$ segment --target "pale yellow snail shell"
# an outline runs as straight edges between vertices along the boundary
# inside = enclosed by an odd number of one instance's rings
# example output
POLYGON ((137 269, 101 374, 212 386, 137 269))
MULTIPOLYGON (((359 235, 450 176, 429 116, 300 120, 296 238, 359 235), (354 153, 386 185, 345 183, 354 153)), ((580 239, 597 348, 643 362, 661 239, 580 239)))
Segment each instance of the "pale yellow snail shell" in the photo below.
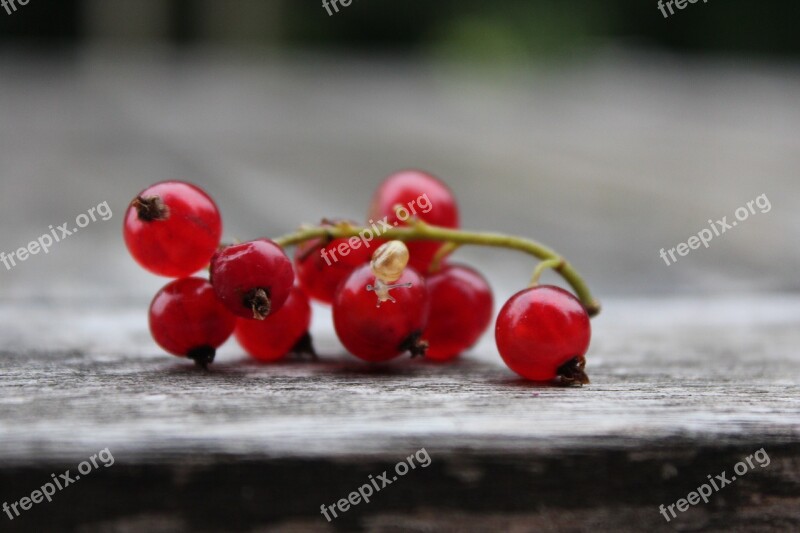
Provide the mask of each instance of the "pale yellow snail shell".
POLYGON ((404 270, 408 264, 410 255, 407 246, 401 241, 395 240, 386 243, 379 247, 373 255, 371 262, 371 268, 377 279, 386 283, 391 283, 397 281, 402 275, 404 270))

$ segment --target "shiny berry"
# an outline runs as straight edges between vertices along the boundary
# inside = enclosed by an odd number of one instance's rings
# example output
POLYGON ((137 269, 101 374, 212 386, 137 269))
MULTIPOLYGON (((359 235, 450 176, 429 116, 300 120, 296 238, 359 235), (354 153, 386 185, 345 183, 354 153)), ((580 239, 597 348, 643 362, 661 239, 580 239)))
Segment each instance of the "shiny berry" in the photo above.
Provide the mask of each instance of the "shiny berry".
MULTIPOLYGON (((455 198, 451 190, 442 182, 430 174, 416 170, 404 170, 389 176, 382 184, 374 195, 369 214, 370 221, 377 222, 388 216, 388 224, 392 226, 405 226, 410 218, 414 217, 429 224, 450 228, 459 228, 459 213, 455 198), (402 207, 399 218, 395 209, 396 205, 402 207)), ((410 265, 421 273, 427 272, 433 258, 443 244, 437 242, 418 241, 407 243, 411 256, 410 265)))
POLYGON ((218 298, 238 317, 261 320, 280 309, 290 294, 294 281, 294 274, 291 263, 282 248, 266 238, 226 247, 215 254, 211 261, 210 278, 218 298))
POLYGON ((377 362, 389 360, 409 350, 415 355, 423 355, 425 345, 420 340, 420 336, 427 322, 429 314, 429 299, 424 279, 413 269, 407 268, 395 284, 396 288, 389 286, 382 287, 392 296, 385 303, 381 303, 375 292, 367 289, 383 283, 376 279, 369 265, 364 265, 352 273, 339 287, 333 303, 333 317, 335 330, 341 342, 350 353, 366 361, 377 362))
POLYGON ((429 343, 426 358, 438 361, 446 361, 457 357, 460 353, 474 345, 489 326, 492 320, 493 300, 491 289, 483 276, 473 269, 465 266, 447 264, 440 270, 426 278, 431 304, 431 316, 422 337, 429 343))
POLYGON ((247 353, 257 360, 266 362, 275 361, 282 358, 295 349, 308 333, 312 312, 308 296, 298 287, 294 287, 284 305, 278 310, 272 313, 264 321, 243 319, 238 319, 235 332, 237 340, 247 353))
POLYGON ((123 232, 126 244, 131 254, 140 265, 154 274, 177 278, 191 275, 208 265, 211 258, 219 246, 222 233, 222 222, 217 206, 203 190, 191 184, 178 181, 169 181, 156 184, 142 191, 131 203, 125 215, 123 232))
POLYGON ((295 253, 295 262, 299 283, 309 296, 321 302, 329 304, 333 302, 335 292, 340 283, 356 268, 367 263, 371 257, 372 248, 367 245, 358 237, 334 239, 325 245, 322 239, 307 241, 298 246, 295 253))
POLYGON ((565 290, 552 286, 538 286, 520 291, 507 302, 499 313, 496 324, 496 343, 501 356, 509 368, 524 378, 535 381, 548 381, 559 377, 563 383, 589 383, 588 379, 583 371, 585 364, 584 356, 590 344, 591 330, 588 314, 580 302, 565 290))
POLYGON ((237 319, 219 302, 209 281, 199 278, 185 278, 173 281, 160 290, 152 301, 149 312, 149 324, 153 338, 166 351, 177 356, 184 356, 194 360, 199 366, 205 366, 213 361, 216 351, 233 333, 237 319))

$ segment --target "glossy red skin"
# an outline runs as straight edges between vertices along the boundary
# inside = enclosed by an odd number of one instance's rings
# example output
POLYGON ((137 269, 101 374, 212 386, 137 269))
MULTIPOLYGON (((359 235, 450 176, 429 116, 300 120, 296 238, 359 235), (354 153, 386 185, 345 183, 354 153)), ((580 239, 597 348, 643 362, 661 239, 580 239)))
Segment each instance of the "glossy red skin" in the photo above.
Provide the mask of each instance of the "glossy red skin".
POLYGON ((431 304, 431 313, 423 337, 429 344, 426 354, 426 358, 437 361, 446 361, 454 359, 462 352, 473 346, 491 324, 493 312, 493 298, 491 289, 483 276, 473 269, 462 265, 447 264, 439 271, 426 278, 431 304))
POLYGON ((139 219, 137 208, 130 206, 125 215, 123 231, 125 242, 132 256, 142 267, 157 275, 176 278, 190 276, 208 265, 211 258, 219 246, 222 233, 222 223, 219 211, 213 200, 202 190, 194 185, 177 181, 169 181, 156 184, 142 191, 140 197, 159 196, 169 209, 169 216, 164 220, 143 221, 139 219))
POLYGON ((149 312, 149 326, 154 340, 166 351, 177 356, 186 356, 194 350, 205 347, 218 348, 230 337, 234 330, 236 319, 218 300, 211 285, 207 280, 199 278, 184 278, 171 282, 159 291, 152 301, 149 312))
POLYGON ((309 296, 323 303, 332 304, 338 285, 351 274, 356 268, 369 262, 376 247, 369 243, 369 247, 365 246, 361 239, 355 237, 352 242, 356 246, 352 246, 349 239, 335 239, 324 247, 328 259, 324 258, 321 252, 323 248, 321 238, 306 242, 297 247, 295 254, 295 263, 300 284, 309 296), (342 255, 339 250, 340 245, 347 255, 342 255))
POLYGON ((294 287, 284 305, 277 311, 271 314, 263 321, 256 320, 238 319, 235 331, 236 338, 239 343, 252 358, 263 362, 270 362, 279 360, 286 356, 303 336, 307 333, 311 322, 312 311, 308 296, 298 287, 294 287))
POLYGON ((571 294, 560 288, 552 286, 539 286, 518 292, 502 308, 496 322, 496 342, 501 356, 509 368, 524 378, 535 381, 548 381, 556 378, 558 368, 577 356, 583 356, 588 349, 591 337, 591 328, 588 315, 581 303, 571 294))
POLYGON ((413 268, 406 268, 401 278, 394 283, 413 283, 412 287, 393 289, 390 293, 397 302, 383 302, 380 307, 376 307, 377 299, 375 293, 366 290, 367 285, 375 285, 375 277, 368 264, 355 270, 340 286, 333 303, 333 319, 335 329, 340 340, 348 351, 357 357, 370 362, 380 362, 390 360, 400 355, 405 351, 399 346, 413 334, 422 332, 428 320, 430 305, 427 288, 424 280, 413 268))
MULTIPOLYGON (((406 226, 408 222, 400 221, 396 216, 394 208, 398 204, 408 209, 409 203, 414 202, 422 195, 426 195, 431 206, 428 213, 423 213, 418 202, 414 204, 416 208, 416 217, 432 225, 453 228, 459 228, 459 213, 454 195, 447 185, 432 175, 416 170, 404 170, 391 175, 383 182, 374 195, 369 213, 369 220, 377 222, 387 216, 390 226, 406 226)), ((421 273, 427 272, 433 258, 443 244, 436 242, 417 241, 407 243, 410 253, 410 265, 421 273)))
POLYGON ((267 291, 270 297, 271 313, 277 312, 288 298, 294 283, 294 274, 291 262, 281 247, 272 241, 265 239, 261 239, 240 244, 229 246, 215 254, 211 263, 211 282, 219 299, 237 316, 248 319, 253 319, 252 309, 244 304, 244 298, 252 290, 261 288, 267 291))

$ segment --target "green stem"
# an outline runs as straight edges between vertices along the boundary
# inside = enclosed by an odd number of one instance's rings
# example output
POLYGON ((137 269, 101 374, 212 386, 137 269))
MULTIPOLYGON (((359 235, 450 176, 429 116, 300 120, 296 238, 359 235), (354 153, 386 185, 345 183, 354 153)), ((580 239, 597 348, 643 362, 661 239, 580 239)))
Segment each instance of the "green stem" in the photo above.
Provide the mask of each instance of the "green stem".
POLYGON ((458 249, 462 245, 452 242, 447 242, 440 248, 434 256, 428 269, 428 273, 431 274, 438 272, 441 268, 442 264, 446 258, 458 249))
POLYGON ((558 272, 562 269, 565 262, 562 258, 551 259, 545 260, 539 263, 534 271, 529 287, 534 287, 538 285, 541 277, 545 270, 553 268, 552 269, 558 272))
MULTIPOLYGON (((556 270, 573 289, 591 317, 600 313, 601 305, 592 295, 585 281, 570 263, 551 249, 537 242, 524 238, 495 233, 458 230, 429 225, 420 221, 409 227, 395 227, 381 232, 379 236, 384 240, 417 241, 440 241, 457 245, 479 245, 517 250, 533 256, 543 261, 554 260, 561 265, 556 270)), ((315 238, 334 239, 356 237, 367 233, 372 234, 372 230, 347 224, 341 224, 333 226, 304 227, 293 233, 273 240, 282 247, 296 245, 315 238)))

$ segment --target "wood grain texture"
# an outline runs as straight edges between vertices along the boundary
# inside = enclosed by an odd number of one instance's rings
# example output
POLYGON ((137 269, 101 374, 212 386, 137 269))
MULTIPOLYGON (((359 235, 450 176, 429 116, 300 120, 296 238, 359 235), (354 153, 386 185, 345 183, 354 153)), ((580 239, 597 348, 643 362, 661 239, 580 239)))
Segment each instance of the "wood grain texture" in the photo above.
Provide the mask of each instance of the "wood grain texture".
MULTIPOLYGON (((12 502, 48 479, 50 473, 72 468, 101 449, 110 448, 116 462, 66 491, 43 512, 35 508, 19 520, 28 527, 79 526, 98 531, 150 527, 168 530, 326 530, 318 506, 330 505, 422 447, 432 457, 431 467, 410 472, 368 505, 359 506, 329 526, 350 530, 525 531, 669 529, 657 506, 673 503, 716 475, 763 448, 772 460, 672 522, 678 529, 782 531, 800 524, 800 396, 797 383, 800 306, 795 300, 747 299, 746 312, 730 311, 730 301, 609 301, 608 313, 599 319, 590 360, 592 386, 565 389, 522 383, 501 365, 489 338, 459 364, 444 366, 406 360, 383 366, 369 366, 341 353, 320 309, 315 326, 323 360, 263 366, 250 363, 233 346, 226 350, 209 373, 144 347, 134 313, 74 309, 51 332, 56 342, 80 346, 80 340, 93 338, 95 343, 64 352, 40 339, 36 350, 6 352, 0 363, 1 496, 12 502), (102 510, 77 515, 75 504, 103 500, 102 510), (644 309, 662 319, 642 320, 644 309)), ((39 309, 17 308, 13 314, 33 327, 45 320, 39 309)), ((21 346, 37 345, 33 338, 19 340, 21 346)), ((4 312, 2 324, 14 319, 4 312)))

